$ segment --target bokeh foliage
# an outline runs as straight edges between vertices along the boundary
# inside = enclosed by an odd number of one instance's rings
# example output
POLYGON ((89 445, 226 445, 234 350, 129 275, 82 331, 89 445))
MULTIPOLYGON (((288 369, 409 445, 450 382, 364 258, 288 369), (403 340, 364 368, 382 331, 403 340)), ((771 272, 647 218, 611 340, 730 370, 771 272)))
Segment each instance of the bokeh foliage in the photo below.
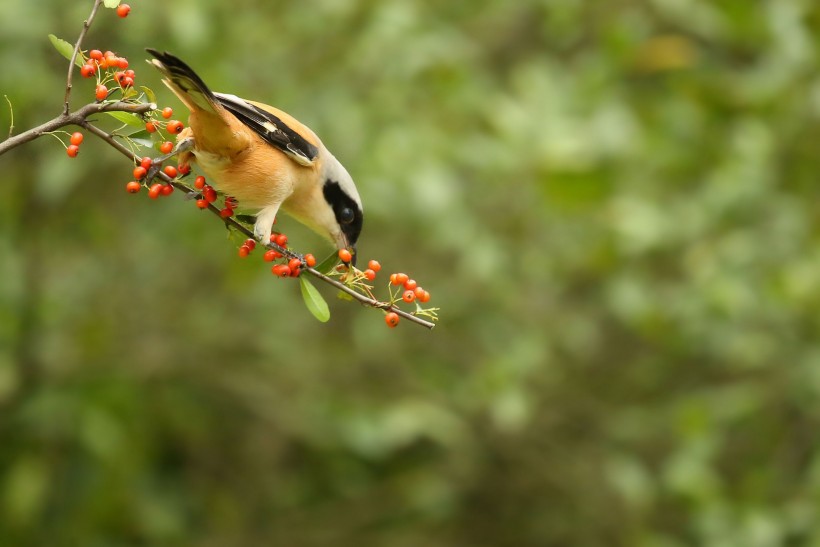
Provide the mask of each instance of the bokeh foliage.
MULTIPOLYGON (((55 140, 45 138, 0 158, 0 542, 4 545, 129 545, 650 546, 805 546, 820 544, 820 349, 820 228, 815 204, 820 170, 820 5, 812 0, 548 0, 433 2, 421 0, 135 1, 127 21, 104 12, 85 44, 129 56, 141 82, 159 90, 158 75, 137 63, 145 46, 164 48, 189 61, 214 88, 281 106, 315 129, 358 181, 367 214, 360 252, 417 277, 444 312, 433 333, 406 323, 390 332, 377 312, 331 298, 331 323, 319 324, 302 308, 297 284, 274 280, 259 259, 240 261, 222 226, 176 196, 157 202, 124 194, 130 168, 110 149, 88 138, 78 159, 69 161, 55 140)), ((48 44, 48 32, 73 41, 91 2, 5 0, 0 5, 0 92, 10 97, 18 131, 59 113, 66 62, 48 44)), ((320 254, 326 247, 290 220, 281 224, 298 248, 320 254)), ((79 81, 74 103, 92 97, 90 82, 79 81)), ((8 110, 0 107, 2 132, 9 124, 8 110)), ((163 103, 182 108, 167 92, 163 103)))

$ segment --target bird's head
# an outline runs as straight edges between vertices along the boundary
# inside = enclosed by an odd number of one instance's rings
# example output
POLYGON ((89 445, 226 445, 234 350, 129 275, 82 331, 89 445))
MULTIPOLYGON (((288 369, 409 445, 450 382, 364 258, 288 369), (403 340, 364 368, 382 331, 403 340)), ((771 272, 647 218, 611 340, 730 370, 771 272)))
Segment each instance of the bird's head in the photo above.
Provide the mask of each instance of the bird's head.
POLYGON ((327 152, 320 173, 321 186, 312 190, 312 197, 305 203, 300 201, 298 208, 293 206, 297 204, 287 202, 283 205, 289 208, 291 214, 333 243, 339 249, 347 249, 352 252, 354 266, 356 261, 356 246, 363 224, 363 207, 357 190, 352 178, 342 165, 327 152))

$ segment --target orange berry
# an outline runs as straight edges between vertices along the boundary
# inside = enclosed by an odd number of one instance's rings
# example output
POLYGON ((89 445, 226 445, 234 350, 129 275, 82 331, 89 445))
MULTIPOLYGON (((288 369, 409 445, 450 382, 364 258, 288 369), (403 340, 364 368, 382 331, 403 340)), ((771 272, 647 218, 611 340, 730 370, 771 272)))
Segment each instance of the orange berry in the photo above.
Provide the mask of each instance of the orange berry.
POLYGON ((381 267, 381 266, 379 262, 375 260, 370 260, 368 263, 368 268, 376 272, 380 271, 381 267))
POLYGON ((96 99, 100 101, 106 99, 108 94, 108 90, 106 86, 101 84, 97 86, 96 85, 95 95, 96 99))
POLYGON ((405 289, 412 291, 417 287, 417 283, 414 279, 409 279, 404 282, 404 285, 405 289))
POLYGON ((238 205, 238 203, 235 197, 231 196, 226 196, 225 201, 225 206, 230 208, 232 209, 236 209, 238 205))
POLYGON ((214 203, 217 199, 217 194, 215 190, 210 186, 206 185, 203 190, 203 195, 205 199, 208 203, 214 203))
POLYGON ((170 119, 173 114, 173 109, 170 107, 165 107, 161 112, 162 117, 166 119, 170 119))
POLYGON ((424 290, 422 294, 420 296, 417 292, 416 295, 417 299, 421 302, 424 303, 428 302, 430 299, 430 294, 428 291, 424 290))
POLYGON ((150 121, 145 124, 145 128, 147 132, 152 133, 156 132, 157 131, 157 127, 155 123, 150 121))
POLYGON ((173 193, 174 189, 174 186, 170 184, 164 184, 161 189, 161 193, 163 196, 167 196, 173 193))
POLYGON ((291 273, 290 269, 287 265, 281 264, 272 266, 272 273, 280 277, 289 277, 291 273))
POLYGON ((248 256, 250 254, 251 250, 248 246, 244 245, 243 245, 239 248, 238 252, 239 256, 243 258, 248 256))
POLYGON ((342 262, 346 263, 350 263, 352 259, 352 255, 350 251, 347 249, 340 249, 338 252, 338 256, 342 262))
POLYGON ((407 290, 403 293, 402 298, 405 302, 410 303, 414 301, 416 297, 415 292, 412 290, 407 290))
POLYGON ((160 195, 162 188, 163 185, 159 183, 154 183, 149 189, 148 194, 149 198, 153 199, 157 199, 160 195))
POLYGON ((270 249, 265 252, 263 256, 263 260, 267 262, 271 262, 278 258, 279 253, 274 250, 270 249))
POLYGON ((144 178, 147 174, 147 170, 143 167, 141 166, 137 166, 133 171, 133 175, 136 180, 140 180, 144 178))
POLYGON ((167 123, 166 130, 170 133, 175 134, 179 134, 183 130, 184 126, 181 121, 172 120, 167 123))
POLYGON ((176 178, 178 174, 178 171, 176 167, 169 165, 164 168, 163 171, 168 177, 172 178, 176 178))
MULTIPOLYGON (((118 60, 118 67, 124 70, 128 68, 129 64, 128 60, 124 57, 120 57, 118 60)), ((126 73, 126 76, 133 78, 134 77, 126 73)))
POLYGON ((204 188, 206 181, 205 177, 201 176, 197 176, 194 182, 194 186, 196 189, 200 189, 204 188))
POLYGON ((73 158, 77 156, 79 151, 79 147, 76 145, 72 144, 67 147, 66 151, 67 155, 71 158, 73 158))
POLYGON ((160 151, 164 154, 168 154, 172 151, 174 147, 173 143, 169 141, 164 141, 166 142, 161 143, 160 148, 159 146, 160 151))
POLYGON ((131 10, 130 5, 126 4, 121 4, 117 7, 116 12, 119 17, 123 18, 127 17, 131 10))
POLYGON ((102 59, 103 55, 102 51, 94 49, 89 52, 89 56, 90 58, 98 61, 102 59))
POLYGON ((196 201, 196 203, 197 207, 201 209, 206 209, 208 206, 208 202, 204 199, 200 199, 196 201))
POLYGON ((233 214, 233 210, 229 208, 222 208, 219 213, 221 218, 225 219, 231 217, 233 214))
POLYGON ((388 312, 385 317, 385 321, 388 327, 395 328, 398 324, 400 319, 398 314, 394 312, 388 312))
POLYGON ((395 273, 390 275, 390 281, 392 285, 402 285, 408 280, 408 276, 403 273, 395 273))
POLYGON ((134 194, 139 192, 141 188, 141 184, 135 181, 132 181, 127 183, 126 188, 126 192, 134 194))
POLYGON ((142 158, 140 162, 140 166, 147 170, 151 168, 153 165, 153 161, 151 158, 146 156, 142 158))
POLYGON ((421 286, 417 286, 414 290, 414 292, 416 296, 416 298, 420 298, 423 294, 425 292, 423 288, 421 286))
POLYGON ((304 255, 306 265, 311 268, 316 265, 316 258, 311 254, 309 253, 304 255))
POLYGON ((80 72, 81 76, 85 78, 89 78, 95 75, 96 69, 92 64, 86 64, 81 67, 80 72))
POLYGON ((122 88, 126 88, 133 87, 134 83, 134 82, 133 78, 129 77, 125 77, 124 76, 120 83, 122 88))
POLYGON ((273 233, 272 236, 271 241, 280 247, 285 248, 288 242, 288 238, 285 234, 277 233, 273 233))
POLYGON ((70 139, 70 143, 78 146, 83 142, 84 138, 83 134, 79 132, 76 132, 71 135, 70 139))
POLYGON ((184 176, 184 175, 188 175, 191 171, 191 169, 190 164, 186 163, 179 163, 178 166, 179 173, 184 176))
POLYGON ((364 277, 370 281, 374 280, 376 276, 376 272, 368 267, 363 273, 364 277))
POLYGON ((254 250, 256 246, 256 240, 252 239, 253 238, 248 238, 244 243, 244 245, 248 246, 251 250, 254 250))
POLYGON ((114 79, 122 86, 122 82, 125 77, 125 76, 124 72, 120 71, 116 71, 114 75, 114 79))
POLYGON ((288 261, 288 265, 291 270, 294 271, 298 271, 301 267, 302 263, 300 259, 296 258, 293 258, 288 261))

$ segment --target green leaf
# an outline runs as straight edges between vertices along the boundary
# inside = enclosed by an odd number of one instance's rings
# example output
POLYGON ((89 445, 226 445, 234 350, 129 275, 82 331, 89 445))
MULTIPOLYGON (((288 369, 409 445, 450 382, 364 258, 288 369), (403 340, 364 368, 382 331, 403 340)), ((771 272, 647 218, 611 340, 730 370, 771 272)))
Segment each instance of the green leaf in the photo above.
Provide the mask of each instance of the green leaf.
POLYGON ((156 103, 156 97, 154 93, 151 89, 146 86, 140 86, 141 91, 142 90, 146 97, 149 103, 157 104, 156 103))
POLYGON ((141 118, 135 115, 126 112, 116 111, 107 111, 106 113, 122 123, 136 127, 144 127, 144 123, 141 118))
POLYGON ((106 8, 117 8, 121 2, 121 0, 103 0, 103 3, 106 8))
POLYGON ((334 252, 326 258, 319 264, 314 268, 318 271, 324 274, 329 273, 338 262, 338 253, 334 252))
POLYGON ((301 293, 306 306, 311 313, 321 322, 326 322, 330 319, 330 314, 328 306, 326 302, 317 289, 303 276, 299 277, 300 281, 301 293))
MULTIPOLYGON (((73 54, 74 48, 70 43, 57 37, 53 34, 49 34, 48 36, 52 44, 59 53, 67 59, 70 60, 73 54)), ((79 52, 74 64, 78 66, 82 66, 83 62, 79 52)))

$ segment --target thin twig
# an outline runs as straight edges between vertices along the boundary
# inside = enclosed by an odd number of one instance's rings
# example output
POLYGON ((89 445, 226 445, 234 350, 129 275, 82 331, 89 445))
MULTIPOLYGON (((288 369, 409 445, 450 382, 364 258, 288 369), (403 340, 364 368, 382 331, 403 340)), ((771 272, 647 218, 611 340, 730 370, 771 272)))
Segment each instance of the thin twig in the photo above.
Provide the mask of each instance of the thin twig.
POLYGON ((7 103, 8 103, 10 115, 10 123, 9 130, 7 138, 11 138, 13 134, 14 126, 14 118, 13 107, 11 102, 7 95, 3 95, 7 103))
POLYGON ((71 58, 69 62, 64 100, 64 104, 63 115, 68 115, 70 109, 69 104, 69 100, 72 88, 72 80, 76 59, 84 39, 91 25, 99 7, 103 0, 95 0, 92 10, 88 18, 83 22, 83 26, 80 34, 75 44, 71 58))
MULTIPOLYGON (((307 273, 320 280, 333 286, 349 295, 364 305, 394 312, 410 321, 431 329, 436 325, 400 309, 386 302, 382 302, 368 297, 353 290, 336 280, 312 268, 305 268, 302 273, 307 273)), ((125 146, 116 140, 114 136, 86 121, 80 124, 89 131, 108 143, 132 161, 139 162, 140 158, 134 154, 125 146)), ((220 215, 220 209, 209 202, 207 209, 220 218, 224 222, 248 237, 255 239, 252 231, 232 218, 223 219, 220 215)), ((172 179, 160 171, 157 175, 161 180, 188 194, 196 191, 185 184, 177 180, 172 179)), ((265 246, 292 258, 297 255, 272 243, 265 244, 265 246)))
POLYGON ((143 114, 155 109, 157 105, 148 103, 136 104, 117 101, 110 103, 94 103, 88 104, 69 114, 62 114, 49 121, 29 130, 12 137, 0 143, 0 156, 16 147, 36 139, 45 134, 60 128, 70 125, 82 126, 88 117, 98 113, 112 111, 119 111, 137 114, 143 114))

